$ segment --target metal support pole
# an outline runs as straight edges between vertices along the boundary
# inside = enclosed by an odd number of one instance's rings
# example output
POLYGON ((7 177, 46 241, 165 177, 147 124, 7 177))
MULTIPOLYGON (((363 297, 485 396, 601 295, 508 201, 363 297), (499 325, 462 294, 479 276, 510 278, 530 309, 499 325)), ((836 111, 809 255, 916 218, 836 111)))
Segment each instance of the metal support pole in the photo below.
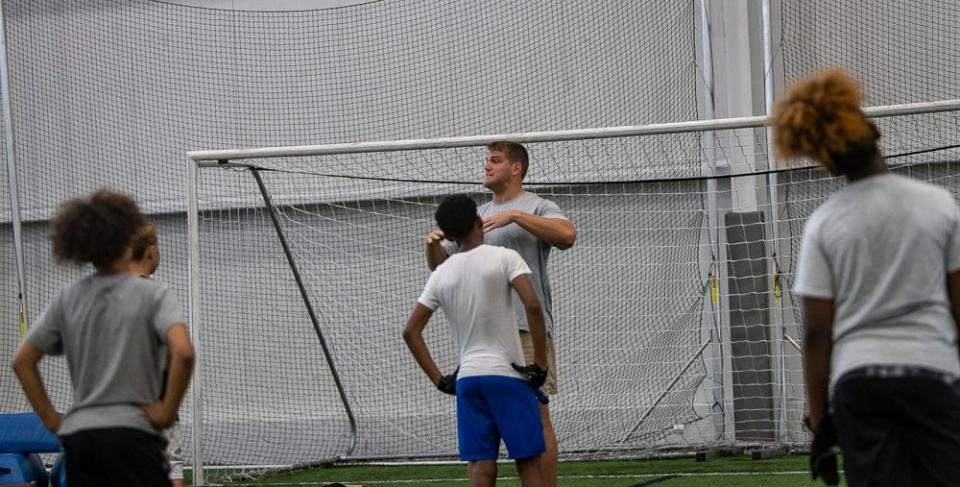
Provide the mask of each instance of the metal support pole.
MULTIPOLYGON (((714 416, 714 424, 718 439, 722 439, 726 420, 724 366, 722 319, 722 305, 719 295, 722 253, 721 254, 720 215, 718 204, 718 188, 713 130, 702 133, 702 144, 705 165, 709 172, 707 182, 707 221, 711 258, 709 270, 707 291, 710 295, 713 324, 710 334, 710 342, 713 346, 714 365, 712 369, 713 385, 711 411, 714 416)), ((704 118, 713 119, 715 115, 713 63, 710 23, 707 0, 699 0, 702 57, 701 66, 704 88, 704 118)))
POLYGON ((29 319, 26 295, 26 280, 25 261, 23 253, 22 221, 20 208, 15 137, 13 123, 13 115, 10 97, 10 92, 7 33, 5 23, 5 8, 4 3, 0 1, 0 104, 2 108, 6 165, 8 180, 10 204, 10 215, 14 238, 15 254, 15 263, 17 278, 17 296, 19 308, 18 319, 19 331, 21 335, 25 334, 29 319))
POLYGON ((316 334, 318 338, 324 355, 350 423, 352 442, 345 456, 350 456, 356 448, 358 440, 356 421, 334 362, 321 329, 311 301, 301 277, 298 267, 290 249, 277 212, 267 191, 258 170, 254 168, 251 172, 256 181, 290 267, 316 334))
POLYGON ((189 308, 190 332, 196 354, 195 367, 190 388, 193 435, 193 485, 201 486, 205 485, 204 480, 202 440, 202 381, 203 373, 202 330, 200 304, 199 223, 198 184, 198 167, 196 161, 188 157, 187 162, 187 181, 188 203, 187 217, 188 223, 188 238, 189 258, 188 262, 189 282, 188 288, 190 299, 189 308))
MULTIPOLYGON (((786 405, 787 401, 786 386, 786 366, 784 342, 783 307, 782 299, 771 292, 774 304, 770 312, 772 337, 778 370, 776 377, 778 398, 775 441, 780 444, 785 438, 787 431, 786 405)), ((773 71, 773 44, 771 10, 770 0, 762 0, 763 39, 763 66, 765 114, 768 118, 772 112, 774 94, 773 71)), ((771 235, 772 241, 770 256, 771 263, 769 267, 774 274, 779 271, 778 261, 780 242, 780 223, 778 193, 778 174, 770 171, 767 175, 767 185, 770 208, 771 235)), ((766 132, 768 169, 776 169, 777 163, 773 153, 773 130, 768 125, 766 132)), ((771 275, 771 289, 778 285, 778 276, 771 275)))

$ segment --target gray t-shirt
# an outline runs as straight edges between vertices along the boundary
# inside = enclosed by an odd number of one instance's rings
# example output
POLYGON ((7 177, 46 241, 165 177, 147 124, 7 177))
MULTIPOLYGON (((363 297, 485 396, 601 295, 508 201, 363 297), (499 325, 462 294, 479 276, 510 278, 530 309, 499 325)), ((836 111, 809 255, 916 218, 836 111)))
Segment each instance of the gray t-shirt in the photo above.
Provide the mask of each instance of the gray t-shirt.
POLYGON ((812 214, 806 225, 794 289, 799 295, 833 300, 835 310, 831 367, 831 386, 845 372, 867 365, 913 365, 960 374, 957 344, 957 332, 946 287, 946 274, 960 269, 960 212, 950 193, 937 187, 897 175, 884 174, 857 181, 835 194, 812 214))
MULTIPOLYGON (((555 336, 555 325, 552 313, 552 301, 550 280, 546 270, 552 246, 538 238, 515 223, 495 229, 485 233, 484 244, 509 248, 519 253, 532 272, 531 279, 543 309, 545 325, 550 336, 555 336)), ((560 209, 555 203, 527 191, 508 201, 501 203, 488 202, 478 208, 479 216, 486 218, 500 212, 514 209, 527 213, 547 218, 567 219, 560 209)), ((522 330, 529 330, 524 307, 518 295, 513 290, 513 305, 517 318, 518 327, 522 330)), ((445 247, 449 253, 457 252, 456 245, 448 242, 445 247)))
POLYGON ((48 355, 65 354, 73 386, 74 401, 58 434, 65 435, 88 429, 127 427, 159 434, 148 422, 140 406, 159 401, 166 359, 166 336, 170 325, 184 322, 180 305, 171 290, 159 282, 124 273, 108 275, 95 274, 76 281, 60 291, 27 334, 26 340, 48 355))

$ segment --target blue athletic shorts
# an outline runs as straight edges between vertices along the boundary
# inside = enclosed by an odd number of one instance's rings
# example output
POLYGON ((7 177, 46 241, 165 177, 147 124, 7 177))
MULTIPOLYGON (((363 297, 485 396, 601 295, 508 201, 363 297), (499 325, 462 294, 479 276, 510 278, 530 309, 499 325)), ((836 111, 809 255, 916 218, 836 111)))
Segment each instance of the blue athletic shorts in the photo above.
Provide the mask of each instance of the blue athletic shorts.
POLYGON ((510 459, 522 459, 540 456, 545 450, 544 436, 538 402, 537 391, 522 379, 500 376, 474 376, 459 379, 456 386, 457 398, 457 420, 460 457, 462 461, 496 460, 499 455, 500 439, 505 442, 510 459))

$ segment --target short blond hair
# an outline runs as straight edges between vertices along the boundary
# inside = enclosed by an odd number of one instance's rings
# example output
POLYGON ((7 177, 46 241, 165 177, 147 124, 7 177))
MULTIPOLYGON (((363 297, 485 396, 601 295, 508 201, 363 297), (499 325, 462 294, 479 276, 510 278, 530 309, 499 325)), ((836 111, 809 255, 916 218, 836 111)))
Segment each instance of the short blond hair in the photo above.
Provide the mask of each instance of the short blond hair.
POLYGON ((525 178, 529 165, 529 158, 528 153, 525 147, 518 143, 510 141, 496 141, 487 145, 487 151, 498 151, 504 153, 507 159, 513 162, 520 163, 522 168, 521 179, 525 178))

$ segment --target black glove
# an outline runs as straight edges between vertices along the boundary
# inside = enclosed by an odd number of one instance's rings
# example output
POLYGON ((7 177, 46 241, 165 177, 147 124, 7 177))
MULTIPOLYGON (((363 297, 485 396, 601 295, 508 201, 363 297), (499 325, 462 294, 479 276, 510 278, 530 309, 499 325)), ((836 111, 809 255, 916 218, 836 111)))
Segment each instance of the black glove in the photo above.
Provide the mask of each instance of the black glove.
POLYGON ((535 363, 523 366, 521 366, 515 363, 511 363, 512 367, 522 375, 530 384, 536 388, 540 388, 545 382, 547 378, 547 370, 539 367, 535 363))
POLYGON ((456 395, 456 385, 457 377, 459 370, 459 366, 452 374, 446 375, 441 377, 437 384, 437 389, 442 392, 451 395, 456 395))
MULTIPOLYGON (((819 423, 813 433, 810 455, 810 469, 813 480, 821 477, 826 485, 834 486, 839 484, 839 478, 837 460, 837 448, 838 442, 831 415, 827 414, 819 423)), ((809 421, 805 418, 805 422, 809 429, 809 421)))

